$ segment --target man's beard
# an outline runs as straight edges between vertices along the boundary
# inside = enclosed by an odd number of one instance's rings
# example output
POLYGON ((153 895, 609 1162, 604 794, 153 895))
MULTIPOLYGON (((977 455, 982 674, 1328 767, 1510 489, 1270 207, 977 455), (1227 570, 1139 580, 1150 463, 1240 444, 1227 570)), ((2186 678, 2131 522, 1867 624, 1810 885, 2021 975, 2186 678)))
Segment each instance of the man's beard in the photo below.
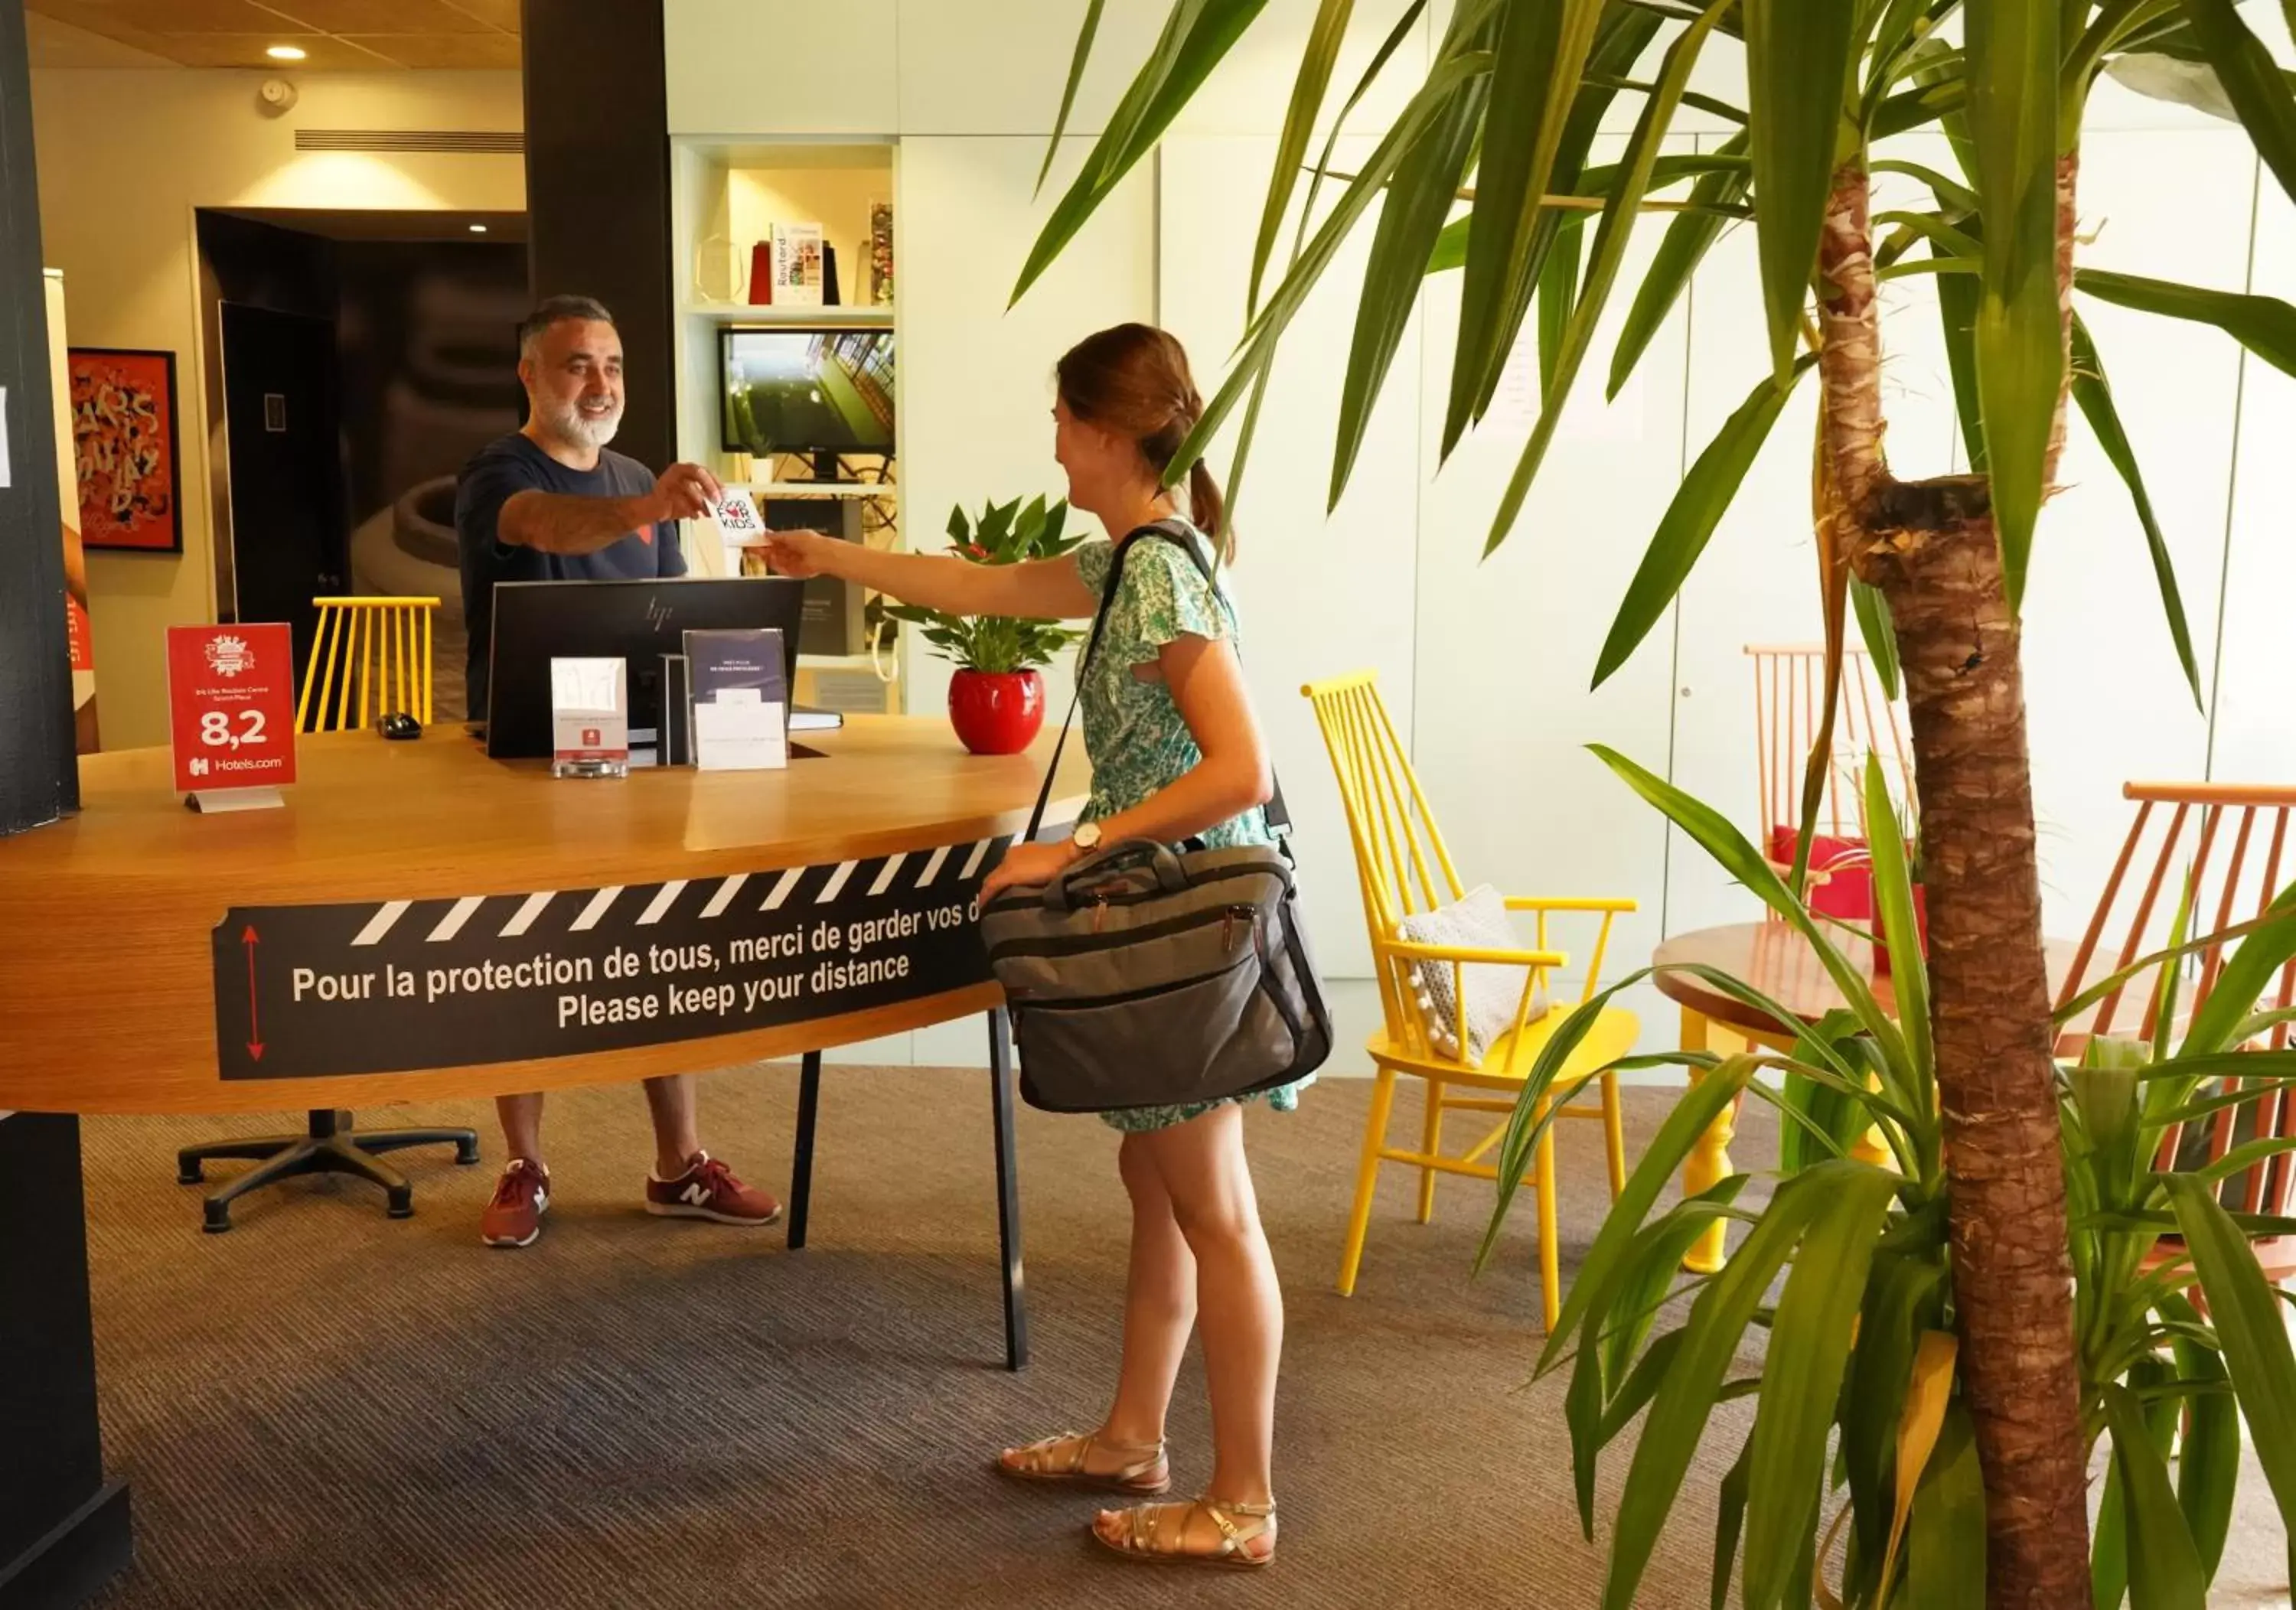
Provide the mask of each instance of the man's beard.
POLYGON ((609 445, 616 434, 623 410, 619 405, 603 416, 585 415, 577 405, 567 405, 552 410, 545 419, 554 432, 568 441, 587 448, 599 449, 609 445))

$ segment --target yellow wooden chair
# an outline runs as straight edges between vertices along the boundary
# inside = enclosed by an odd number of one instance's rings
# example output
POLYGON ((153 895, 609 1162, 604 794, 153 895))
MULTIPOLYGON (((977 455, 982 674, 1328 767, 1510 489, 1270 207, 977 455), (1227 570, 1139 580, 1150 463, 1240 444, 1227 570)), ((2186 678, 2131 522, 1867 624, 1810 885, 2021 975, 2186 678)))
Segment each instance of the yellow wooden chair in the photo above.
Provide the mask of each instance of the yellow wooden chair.
MULTIPOLYGON (((1404 919, 1459 900, 1464 892, 1430 808, 1369 672, 1307 686, 1337 778, 1353 844, 1385 1023, 1365 1047, 1378 1072, 1338 1287, 1351 1295, 1362 1256, 1380 1165, 1398 1162, 1420 1170, 1418 1220, 1430 1222, 1438 1173, 1496 1181, 1496 1167, 1482 1160, 1500 1142, 1526 1076, 1570 1006, 1559 1001, 1536 1019, 1528 1010, 1538 988, 1570 959, 1549 945, 1550 918, 1579 917, 1595 932, 1581 1001, 1595 995, 1615 917, 1636 909, 1633 900, 1602 898, 1508 898, 1508 910, 1537 914, 1537 947, 1525 950, 1475 950, 1407 943, 1400 935, 1404 919), (1514 1027, 1472 1065, 1439 1050, 1431 1039, 1418 1003, 1413 971, 1427 960, 1453 967, 1453 1000, 1464 1002, 1459 969, 1468 963, 1500 963, 1527 969, 1514 1027), (1427 1082, 1422 1143, 1416 1149, 1390 1146, 1386 1138, 1399 1075, 1427 1082), (1495 1127, 1463 1151, 1447 1156, 1440 1150, 1445 1114, 1464 1111, 1496 1115, 1495 1127)), ((1600 1110, 1562 1107, 1562 1117, 1598 1119, 1603 1124, 1611 1195, 1622 1190, 1627 1169, 1614 1063, 1632 1051, 1640 1031, 1634 1013, 1608 1007, 1561 1071, 1539 1115, 1554 1101, 1568 1103, 1599 1077, 1600 1110)), ((1525 1182, 1536 1185, 1540 1283, 1545 1324, 1553 1328, 1561 1304, 1554 1129, 1543 1135, 1525 1182)), ((1468 1045, 1463 1003, 1452 1043, 1468 1045)))
POLYGON ((298 731, 312 732, 363 729, 382 714, 404 711, 428 726, 432 720, 432 619, 440 601, 437 597, 331 597, 314 600, 320 619, 298 705, 298 731))

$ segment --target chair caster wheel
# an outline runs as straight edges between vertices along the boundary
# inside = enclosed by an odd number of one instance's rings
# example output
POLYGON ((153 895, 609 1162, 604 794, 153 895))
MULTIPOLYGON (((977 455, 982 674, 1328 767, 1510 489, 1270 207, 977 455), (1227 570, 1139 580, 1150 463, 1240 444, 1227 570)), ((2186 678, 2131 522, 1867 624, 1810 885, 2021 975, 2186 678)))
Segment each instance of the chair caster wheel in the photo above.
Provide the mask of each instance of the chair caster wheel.
POLYGON ((455 1161, 458 1165, 474 1165, 480 1162, 480 1152, 477 1141, 458 1144, 455 1161))
POLYGON ((394 1221, 414 1217, 414 1210, 410 1196, 403 1198, 395 1195, 390 1199, 387 1210, 387 1216, 394 1221))
POLYGON ((227 1212, 210 1211, 206 1216, 202 1227, 205 1233, 215 1234, 228 1232, 233 1227, 227 1212))
POLYGON ((203 1168, 196 1165, 179 1166, 178 1183, 182 1185, 194 1185, 203 1183, 205 1180, 203 1168))

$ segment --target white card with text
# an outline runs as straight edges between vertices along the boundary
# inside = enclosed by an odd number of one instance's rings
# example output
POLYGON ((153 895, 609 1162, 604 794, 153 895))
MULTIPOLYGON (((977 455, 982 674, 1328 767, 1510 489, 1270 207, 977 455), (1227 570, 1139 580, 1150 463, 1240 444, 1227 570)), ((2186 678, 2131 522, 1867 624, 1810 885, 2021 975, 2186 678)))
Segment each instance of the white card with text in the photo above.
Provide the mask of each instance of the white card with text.
POLYGON ((750 546, 758 544, 766 535, 765 525, 751 494, 744 488, 730 487, 726 489, 715 517, 725 541, 730 546, 750 546))

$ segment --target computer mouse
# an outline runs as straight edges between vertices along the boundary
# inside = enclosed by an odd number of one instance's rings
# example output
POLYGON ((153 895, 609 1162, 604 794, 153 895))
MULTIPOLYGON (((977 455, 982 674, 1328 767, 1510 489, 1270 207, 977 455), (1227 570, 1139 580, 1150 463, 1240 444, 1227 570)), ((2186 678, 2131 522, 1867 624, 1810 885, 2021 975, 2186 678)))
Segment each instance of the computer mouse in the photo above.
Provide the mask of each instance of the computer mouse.
POLYGON ((377 729, 386 740, 399 740, 420 739, 423 730, 421 722, 411 715, 404 712, 389 712, 380 716, 376 723, 377 729))

